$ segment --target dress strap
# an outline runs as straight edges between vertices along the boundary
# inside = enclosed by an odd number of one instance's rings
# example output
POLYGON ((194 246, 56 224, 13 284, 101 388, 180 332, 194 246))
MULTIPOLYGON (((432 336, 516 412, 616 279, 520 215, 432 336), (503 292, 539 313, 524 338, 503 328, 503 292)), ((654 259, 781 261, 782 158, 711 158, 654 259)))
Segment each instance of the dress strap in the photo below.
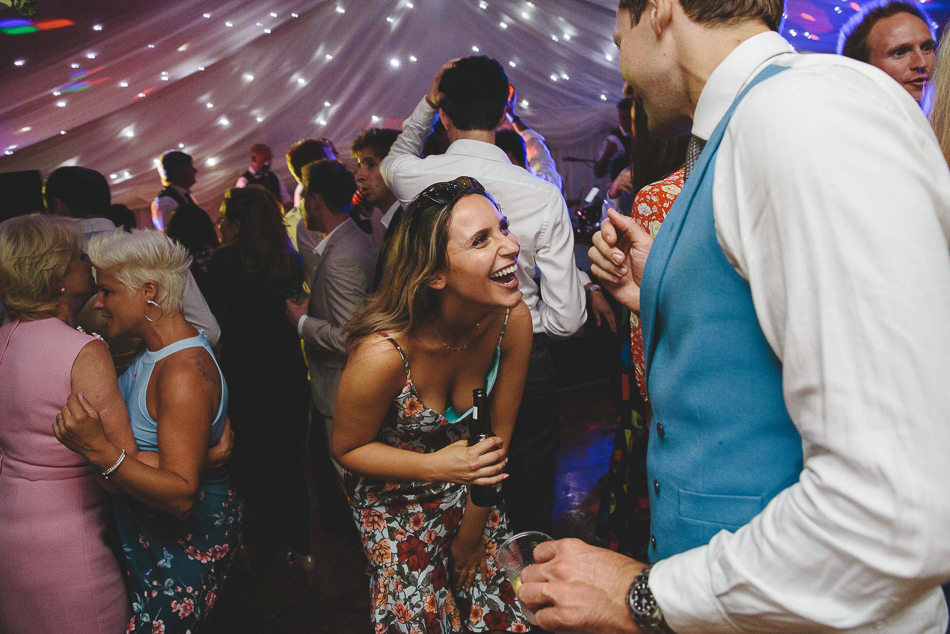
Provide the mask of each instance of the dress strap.
POLYGON ((504 337, 506 333, 508 321, 510 316, 510 308, 506 312, 505 320, 504 321, 500 333, 497 346, 501 347, 500 346, 504 337))
POLYGON ((402 358, 407 377, 407 379, 412 377, 411 375, 409 363, 405 353, 398 343, 387 333, 381 332, 379 334, 386 338, 396 349, 399 353, 402 358))

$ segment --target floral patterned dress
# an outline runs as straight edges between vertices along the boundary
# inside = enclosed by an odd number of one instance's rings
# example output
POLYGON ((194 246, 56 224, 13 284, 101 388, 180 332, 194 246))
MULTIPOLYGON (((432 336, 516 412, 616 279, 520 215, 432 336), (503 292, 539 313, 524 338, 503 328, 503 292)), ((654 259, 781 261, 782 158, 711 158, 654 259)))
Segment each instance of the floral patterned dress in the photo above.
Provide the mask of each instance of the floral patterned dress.
MULTIPOLYGON (((485 579, 479 571, 471 589, 467 592, 451 589, 449 578, 449 547, 458 530, 468 498, 468 487, 446 482, 419 482, 397 483, 368 479, 344 471, 344 482, 366 555, 373 571, 370 587, 371 617, 377 633, 432 634, 462 633, 466 627, 473 632, 496 630, 526 633, 529 629, 512 586, 494 560, 498 546, 510 536, 502 504, 491 509, 483 536, 489 572, 485 579)), ((397 342, 384 333, 403 358, 407 379, 380 431, 376 441, 398 448, 423 453, 432 453, 469 436, 470 412, 455 418, 450 410, 444 415, 422 404, 412 381, 408 359, 397 342)), ((505 326, 503 326, 491 371, 487 378, 487 388, 490 393, 496 378, 505 326)))
MULTIPOLYGON (((642 327, 638 316, 624 309, 624 322, 629 321, 631 336, 630 345, 624 345, 622 352, 621 397, 622 405, 609 468, 601 490, 601 502, 597 520, 596 535, 611 549, 647 562, 650 531, 650 511, 646 464, 648 430, 652 415, 646 388, 642 327)), ((636 196, 632 210, 632 218, 654 237, 672 207, 684 184, 684 170, 680 169, 669 176, 642 189, 636 196)))

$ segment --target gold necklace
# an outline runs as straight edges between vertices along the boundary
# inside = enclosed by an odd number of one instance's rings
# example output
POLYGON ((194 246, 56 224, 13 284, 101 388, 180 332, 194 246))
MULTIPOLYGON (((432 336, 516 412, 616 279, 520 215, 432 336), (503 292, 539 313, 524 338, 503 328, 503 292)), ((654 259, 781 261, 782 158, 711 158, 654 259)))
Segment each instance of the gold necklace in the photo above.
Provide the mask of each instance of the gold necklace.
POLYGON ((464 344, 458 347, 448 344, 442 336, 433 322, 433 328, 438 337, 445 348, 453 352, 460 352, 465 349, 473 339, 479 328, 481 322, 477 322, 474 327, 472 333, 464 344))

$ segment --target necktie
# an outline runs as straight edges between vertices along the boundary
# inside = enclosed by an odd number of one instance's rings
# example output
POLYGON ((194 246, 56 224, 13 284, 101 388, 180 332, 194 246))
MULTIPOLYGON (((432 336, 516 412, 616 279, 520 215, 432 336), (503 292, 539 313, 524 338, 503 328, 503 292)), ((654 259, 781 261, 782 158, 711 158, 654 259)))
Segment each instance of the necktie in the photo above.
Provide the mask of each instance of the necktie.
POLYGON ((688 178, 705 146, 706 142, 695 135, 691 135, 688 143, 685 167, 685 178, 688 178))

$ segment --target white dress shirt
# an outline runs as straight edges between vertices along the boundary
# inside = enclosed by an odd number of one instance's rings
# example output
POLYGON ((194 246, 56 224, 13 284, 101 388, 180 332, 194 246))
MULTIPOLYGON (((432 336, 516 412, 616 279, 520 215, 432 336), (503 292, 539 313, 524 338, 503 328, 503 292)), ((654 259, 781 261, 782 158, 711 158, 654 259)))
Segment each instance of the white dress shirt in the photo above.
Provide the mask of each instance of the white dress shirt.
POLYGON ((391 205, 391 206, 382 216, 379 221, 382 226, 386 229, 388 229, 397 209, 400 207, 400 203, 398 200, 391 205))
MULTIPOLYGON (((159 196, 152 202, 151 211, 152 220, 154 228, 161 231, 166 227, 171 214, 180 205, 176 200, 168 196, 159 196)), ((175 184, 170 184, 170 187, 181 195, 187 201, 190 197, 190 191, 175 184)))
POLYGON ((950 173, 929 125, 910 95, 880 70, 843 57, 795 54, 777 33, 765 33, 742 43, 710 76, 696 108, 693 133, 707 139, 743 87, 768 63, 791 68, 753 89, 735 111, 716 158, 713 201, 717 237, 727 258, 750 285, 757 317, 770 346, 782 362, 785 405, 803 440, 804 468, 798 483, 779 494, 747 525, 733 533, 721 531, 709 544, 656 563, 649 585, 671 628, 678 633, 840 631, 944 634, 948 614, 939 585, 950 578, 950 250, 950 173))
POLYGON ((518 133, 525 142, 529 171, 535 176, 551 183, 561 190, 563 184, 562 179, 557 170, 556 164, 545 142, 545 137, 530 128, 526 128, 518 133))
POLYGON ((573 231, 565 202, 558 188, 512 164, 503 150, 492 144, 466 139, 454 141, 445 154, 419 158, 424 139, 431 128, 436 112, 423 99, 403 125, 403 130, 380 167, 383 179, 405 208, 424 189, 432 184, 465 176, 475 177, 500 206, 501 212, 509 218, 512 233, 519 239, 521 250, 518 260, 518 276, 524 300, 532 314, 534 332, 547 334, 553 338, 566 338, 577 332, 586 320, 586 299, 581 278, 575 264, 573 231), (536 270, 540 270, 540 283, 544 301, 540 300, 538 287, 533 278, 536 270))

